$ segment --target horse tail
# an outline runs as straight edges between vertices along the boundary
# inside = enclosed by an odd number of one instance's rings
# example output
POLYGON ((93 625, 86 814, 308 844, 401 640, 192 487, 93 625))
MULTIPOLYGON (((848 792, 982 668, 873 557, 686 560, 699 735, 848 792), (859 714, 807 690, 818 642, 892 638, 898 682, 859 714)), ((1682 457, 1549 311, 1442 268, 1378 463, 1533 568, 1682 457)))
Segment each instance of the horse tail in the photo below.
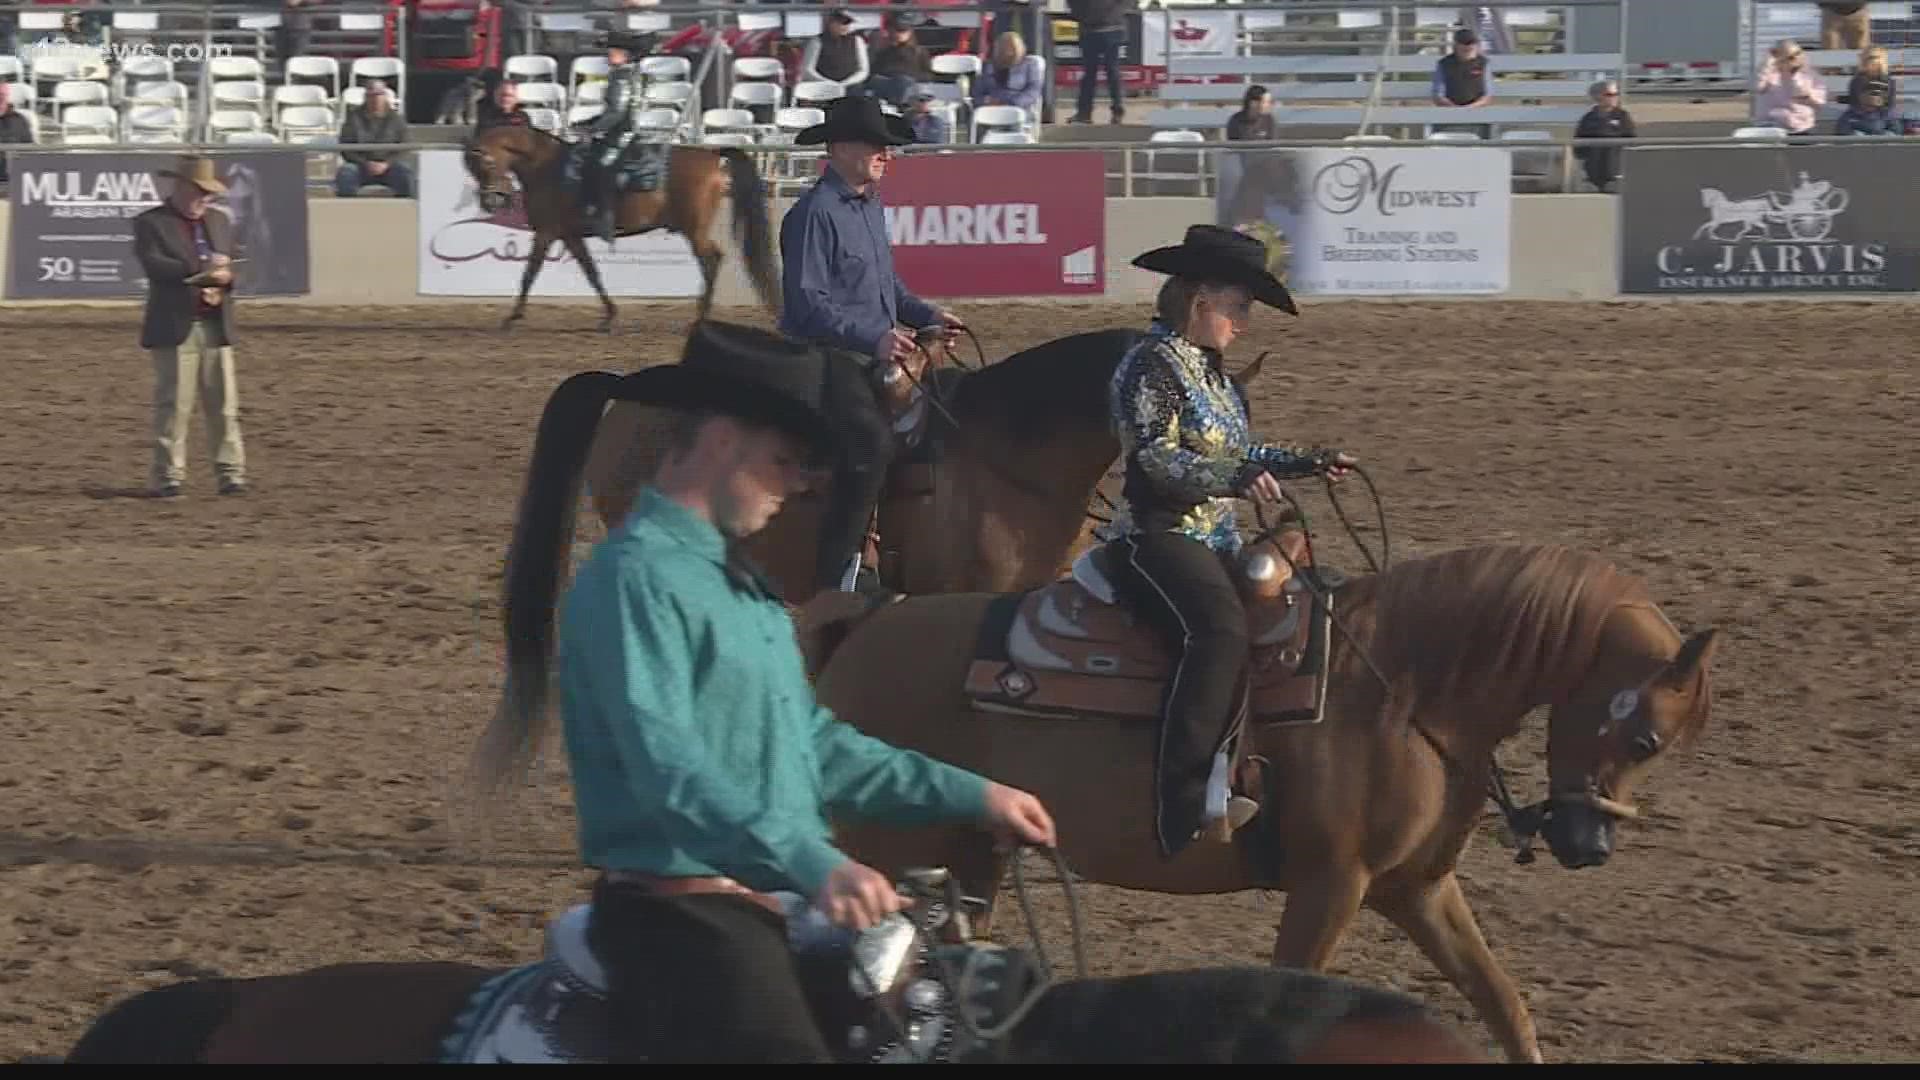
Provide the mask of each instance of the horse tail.
POLYGON ((809 680, 817 679, 837 650, 866 619, 887 602, 866 595, 839 591, 822 591, 792 612, 809 680))
POLYGON ((543 740, 550 715, 554 612, 560 580, 570 552, 583 470, 607 404, 619 388, 623 376, 600 371, 571 375, 550 397, 541 419, 507 557, 502 594, 507 676, 502 698, 480 742, 475 763, 483 791, 494 788, 511 773, 529 767, 543 740))
POLYGON ((199 1064, 212 1032, 227 1019, 234 1002, 235 979, 213 978, 180 982, 134 994, 116 1004, 90 1026, 64 1060, 63 1064, 199 1064))
POLYGON ((732 181, 733 215, 736 236, 748 268, 751 280, 763 304, 777 317, 781 312, 781 294, 773 259, 773 238, 766 201, 766 188, 749 155, 737 147, 723 147, 718 150, 728 164, 732 181))

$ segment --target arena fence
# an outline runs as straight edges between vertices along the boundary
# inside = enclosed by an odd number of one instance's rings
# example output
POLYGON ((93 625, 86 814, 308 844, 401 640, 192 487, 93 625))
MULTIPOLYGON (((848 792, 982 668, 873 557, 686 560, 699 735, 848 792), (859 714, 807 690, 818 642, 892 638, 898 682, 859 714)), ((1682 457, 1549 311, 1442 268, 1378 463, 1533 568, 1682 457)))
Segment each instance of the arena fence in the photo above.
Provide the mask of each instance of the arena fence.
MULTIPOLYGON (((1725 295, 1734 293, 1913 296, 1920 288, 1920 216, 1909 212, 1920 171, 1920 139, 1820 136, 1801 139, 1693 138, 1561 141, 1555 151, 1614 150, 1620 160, 1617 193, 1524 195, 1516 192, 1513 149, 1487 145, 1396 141, 1309 140, 1194 146, 1213 182, 1206 189, 1117 196, 1110 161, 1141 149, 1137 142, 914 149, 895 162, 884 185, 890 228, 902 276, 925 295, 1137 299, 1152 286, 1126 260, 1202 221, 1230 224, 1265 238, 1302 296, 1725 295)), ((382 300, 513 295, 517 290, 530 236, 517 206, 492 214, 480 210, 458 146, 411 144, 415 198, 310 199, 300 179, 305 148, 209 146, 232 190, 221 210, 234 219, 251 295, 359 297, 363 278, 379 275, 382 300)), ((127 219, 160 201, 167 187, 153 175, 175 157, 168 149, 142 146, 15 152, 5 228, 8 300, 120 299, 141 295, 141 272, 131 257, 127 219)), ((672 298, 697 294, 701 277, 683 238, 664 232, 589 247, 615 297, 672 298)), ((563 255, 549 261, 534 292, 543 296, 592 296, 581 272, 563 255)), ((778 148, 762 150, 763 175, 817 176, 820 158, 778 148)), ((731 265, 721 302, 752 302, 731 265)), ((775 195, 776 220, 791 193, 775 195)))

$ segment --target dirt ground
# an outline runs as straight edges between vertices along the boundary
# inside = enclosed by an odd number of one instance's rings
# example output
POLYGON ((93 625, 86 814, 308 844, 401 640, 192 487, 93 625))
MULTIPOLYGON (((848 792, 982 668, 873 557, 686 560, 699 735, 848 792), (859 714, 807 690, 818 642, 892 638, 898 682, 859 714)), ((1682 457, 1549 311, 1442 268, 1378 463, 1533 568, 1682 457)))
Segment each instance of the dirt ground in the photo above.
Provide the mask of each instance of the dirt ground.
MULTIPOLYGON (((142 499, 151 377, 132 310, 0 311, 0 456, 13 464, 0 489, 0 1058, 63 1051, 96 1011, 131 991, 197 972, 258 974, 352 959, 440 958, 506 963, 537 955, 540 920, 581 896, 563 775, 525 800, 521 827, 469 849, 455 778, 495 699, 495 582, 540 406, 567 372, 672 358, 684 310, 628 308, 629 333, 599 337, 590 308, 541 305, 508 337, 493 330, 505 305, 366 310, 250 306, 242 317, 241 392, 254 495, 215 498, 201 420, 195 419, 188 497, 169 503, 142 499)), ((1490 838, 1470 851, 1463 876, 1486 935, 1527 996, 1549 1061, 1884 1060, 1920 1057, 1920 738, 1913 734, 1920 389, 1907 346, 1920 338, 1920 306, 1858 304, 1314 304, 1296 324, 1268 312, 1236 356, 1277 349, 1255 394, 1263 434, 1348 447, 1366 459, 1386 498, 1396 557, 1500 539, 1563 541, 1602 550, 1650 579, 1683 630, 1721 626, 1717 717, 1701 749, 1655 770, 1611 866, 1573 873, 1543 858, 1522 868, 1490 838)), ((1082 887, 1095 973, 1266 960, 1282 897, 1250 894, 1187 900, 1082 887)), ((1420 993, 1484 1037, 1468 1005, 1385 920, 1366 912, 1336 959, 1336 971, 1420 993)), ((991 354, 1140 316, 1137 309, 969 304, 991 354)), ((1542 791, 1544 742, 1538 726, 1505 754, 1524 799, 1542 791)), ((1060 889, 1041 885, 1046 943, 1065 957, 1060 889)), ((1357 566, 1350 543, 1330 535, 1322 548, 1357 566)))

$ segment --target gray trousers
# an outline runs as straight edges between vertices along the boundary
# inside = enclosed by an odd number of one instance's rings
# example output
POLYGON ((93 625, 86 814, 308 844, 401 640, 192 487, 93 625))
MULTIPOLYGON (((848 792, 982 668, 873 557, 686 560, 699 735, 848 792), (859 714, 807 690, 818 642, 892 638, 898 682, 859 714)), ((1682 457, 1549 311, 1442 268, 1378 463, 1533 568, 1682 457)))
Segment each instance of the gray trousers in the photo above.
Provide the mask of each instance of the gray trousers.
POLYGON ((204 412, 215 474, 219 480, 245 480, 244 448, 239 420, 239 398, 232 346, 211 345, 206 324, 198 321, 179 347, 151 349, 155 375, 152 428, 153 448, 149 479, 154 486, 183 482, 186 475, 187 437, 197 403, 204 412))

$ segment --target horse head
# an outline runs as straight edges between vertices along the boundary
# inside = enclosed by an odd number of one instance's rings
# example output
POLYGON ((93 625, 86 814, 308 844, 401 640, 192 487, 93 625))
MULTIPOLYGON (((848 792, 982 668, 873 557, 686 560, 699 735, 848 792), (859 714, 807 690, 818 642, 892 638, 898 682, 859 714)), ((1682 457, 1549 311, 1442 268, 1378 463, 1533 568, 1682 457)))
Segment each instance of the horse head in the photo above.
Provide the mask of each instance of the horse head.
MULTIPOLYGON (((1627 639, 1616 633, 1604 636, 1602 652, 1584 682, 1550 711, 1548 739, 1549 794, 1542 833, 1556 859, 1567 869, 1604 865, 1612 855, 1616 823, 1639 814, 1631 802, 1632 788, 1663 752, 1691 743, 1706 726, 1711 707, 1710 665, 1719 644, 1718 630, 1708 629, 1685 639, 1669 660, 1652 655, 1643 647, 1623 647, 1627 639)), ((1649 606, 1621 609, 1643 618, 1656 617, 1669 635, 1673 628, 1649 606)), ((1643 632, 1632 636, 1644 643, 1643 632)))
POLYGON ((513 178, 523 161, 536 166, 542 163, 544 157, 538 145, 539 140, 546 140, 558 145, 558 141, 530 126, 501 124, 489 127, 466 143, 463 159, 467 172, 477 185, 480 207, 489 213, 498 213, 510 205, 516 189, 513 178))

